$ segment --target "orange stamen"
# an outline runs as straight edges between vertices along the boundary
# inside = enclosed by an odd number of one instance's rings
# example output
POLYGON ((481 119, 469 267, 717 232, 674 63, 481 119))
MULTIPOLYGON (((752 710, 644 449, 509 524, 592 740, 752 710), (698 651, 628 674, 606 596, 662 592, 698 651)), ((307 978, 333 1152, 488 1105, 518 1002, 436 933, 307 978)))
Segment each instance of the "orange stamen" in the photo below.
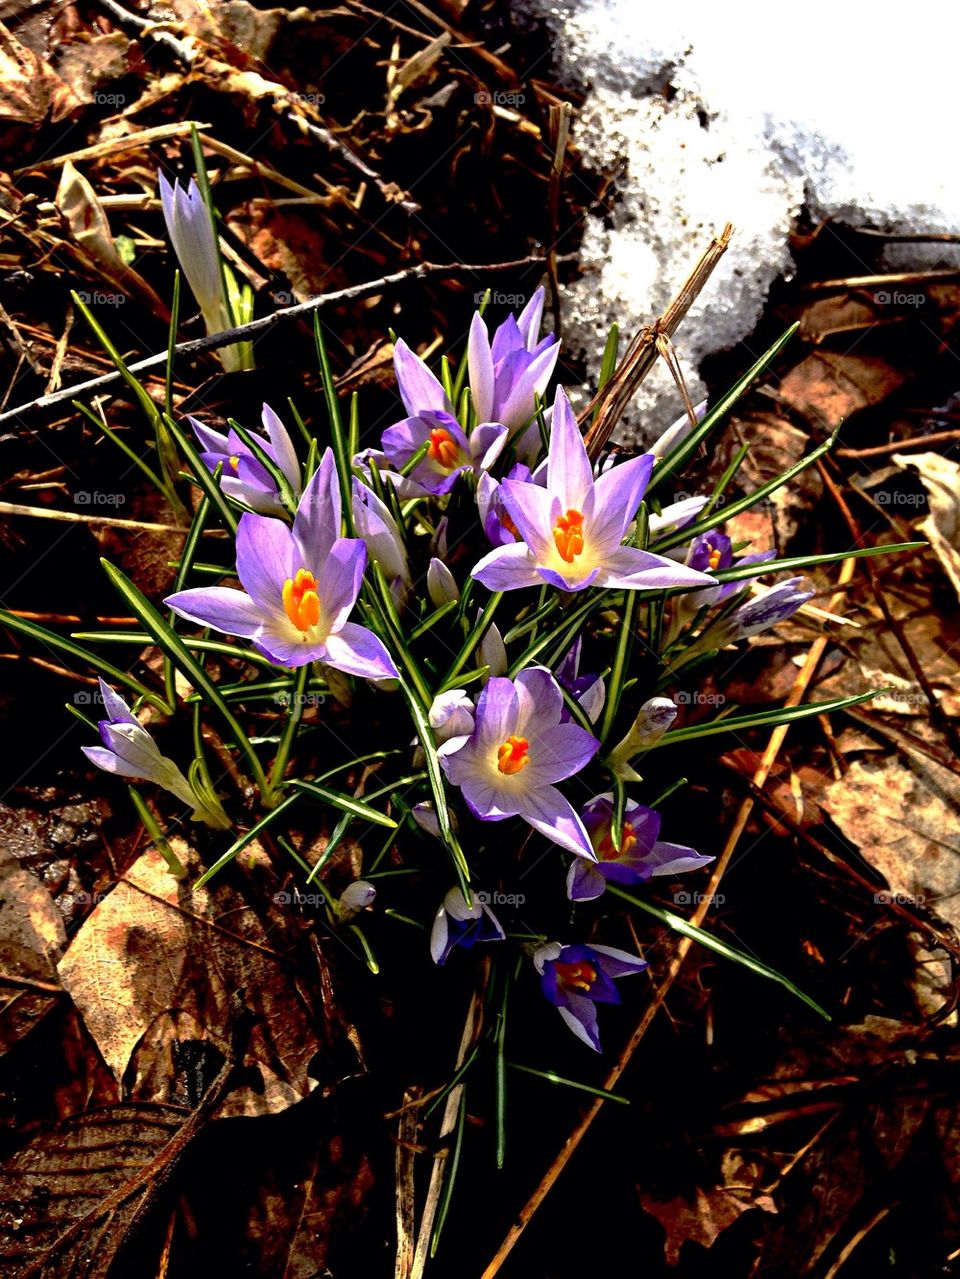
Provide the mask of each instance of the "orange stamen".
POLYGON ((598 852, 601 860, 605 861, 616 860, 622 855, 626 855, 637 842, 637 837, 631 823, 624 823, 621 847, 619 850, 613 845, 611 829, 607 831, 600 842, 598 852))
POLYGON ((456 442, 445 428, 431 429, 428 450, 428 456, 446 470, 451 470, 458 465, 458 450, 456 442))
POLYGON ((305 633, 318 623, 321 611, 316 579, 312 573, 304 568, 299 568, 295 578, 286 580, 282 592, 283 605, 287 616, 296 628, 305 633))
POLYGON ((576 962, 568 963, 555 963, 554 967, 561 985, 567 988, 588 992, 597 978, 597 971, 589 962, 581 960, 576 962))
POLYGON ((562 559, 568 563, 572 563, 577 556, 582 553, 584 545, 582 526, 583 522, 583 514, 573 509, 568 509, 565 515, 560 516, 554 529, 554 538, 557 549, 562 559))
POLYGON ((519 772, 530 762, 529 752, 529 742, 525 737, 511 736, 498 748, 497 759, 497 766, 500 772, 507 775, 512 775, 519 772))
POLYGON ((715 570, 719 567, 722 556, 722 552, 716 548, 712 548, 709 555, 708 563, 711 570, 715 570))

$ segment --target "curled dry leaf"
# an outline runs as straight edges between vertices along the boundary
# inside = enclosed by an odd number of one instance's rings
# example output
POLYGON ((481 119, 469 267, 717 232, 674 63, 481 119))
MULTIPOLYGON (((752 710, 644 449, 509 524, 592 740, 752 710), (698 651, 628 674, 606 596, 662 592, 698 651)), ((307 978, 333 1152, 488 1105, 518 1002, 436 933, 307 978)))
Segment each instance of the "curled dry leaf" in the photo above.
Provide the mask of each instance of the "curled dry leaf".
POLYGON ((28 1032, 53 1005, 58 996, 57 961, 66 946, 66 933, 61 915, 48 891, 35 875, 21 868, 16 860, 6 849, 0 848, 0 1050, 4 1051, 28 1032))
POLYGON ((21 42, 0 22, 0 128, 15 125, 35 128, 48 119, 55 123, 65 118, 82 104, 74 92, 40 56, 21 42))
POLYGON ((936 453, 930 452, 919 454, 894 454, 893 461, 904 468, 908 467, 916 471, 928 497, 929 513, 918 527, 918 531, 926 536, 945 571, 956 593, 960 598, 960 465, 936 453))
MULTIPOLYGON (((147 1078, 157 1090, 174 1080, 171 1025, 189 1024, 189 1039, 209 1041, 225 1058, 231 1058, 238 1020, 246 1015, 251 1022, 244 1061, 244 1086, 224 1099, 219 1115, 277 1113, 308 1094, 316 1082, 307 1074, 313 1057, 323 1046, 295 982, 296 964, 283 953, 283 919, 269 929, 248 903, 269 897, 261 881, 241 895, 222 879, 199 891, 172 878, 161 856, 153 849, 140 858, 86 920, 59 965, 60 978, 116 1079, 121 1080, 131 1067, 130 1089, 142 1097, 147 1078)), ((198 860, 183 840, 171 840, 182 862, 196 873, 198 860)))

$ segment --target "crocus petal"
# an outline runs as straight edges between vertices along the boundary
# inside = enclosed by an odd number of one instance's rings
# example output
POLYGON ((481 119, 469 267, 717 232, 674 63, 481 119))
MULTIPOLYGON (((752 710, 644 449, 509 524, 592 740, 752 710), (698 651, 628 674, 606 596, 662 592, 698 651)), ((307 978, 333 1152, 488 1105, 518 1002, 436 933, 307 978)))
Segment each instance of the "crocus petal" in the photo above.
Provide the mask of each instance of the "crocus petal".
POLYGON ((226 456, 230 453, 227 434, 216 431, 200 422, 194 417, 188 415, 187 420, 194 431, 204 452, 226 456))
POLYGON ((325 645, 326 653, 322 660, 336 669, 367 679, 399 678, 399 673, 388 651, 380 640, 372 631, 358 624, 347 622, 334 634, 328 636, 325 645))
POLYGON ((541 326, 545 295, 545 288, 541 285, 533 294, 517 319, 517 325, 526 350, 532 350, 538 343, 541 326))
POLYGON ((479 652, 480 664, 490 667, 486 679, 506 674, 509 664, 505 647, 500 631, 495 624, 490 624, 481 642, 479 652))
POLYGON ((353 511, 356 530, 366 543, 371 558, 380 566, 388 580, 399 579, 406 584, 411 581, 407 554, 396 523, 389 509, 370 488, 353 478, 353 511))
POLYGON ((293 534, 303 553, 303 566, 307 567, 318 577, 322 575, 323 561, 332 543, 340 537, 342 512, 340 488, 332 449, 327 448, 322 456, 318 467, 302 494, 293 526, 293 534))
POLYGON ((297 549, 288 526, 281 520, 256 514, 245 513, 241 518, 236 536, 237 574, 245 590, 262 612, 271 613, 282 609, 282 592, 285 581, 295 576, 298 569, 305 565, 296 563, 297 549))
MULTIPOLYGON (((530 360, 526 368, 516 379, 505 400, 498 404, 492 416, 514 430, 524 425, 535 411, 536 396, 542 397, 555 367, 561 344, 557 342, 530 360)), ((507 356, 508 361, 518 357, 507 356)))
POLYGON ((108 685, 103 679, 99 678, 99 690, 106 713, 106 717, 112 721, 133 724, 138 723, 125 700, 108 685))
POLYGON ((520 816, 547 838, 570 851, 591 861, 596 861, 596 855, 580 817, 566 798, 553 786, 546 787, 518 795, 517 804, 520 816))
POLYGON ((338 539, 331 547, 325 559, 321 584, 322 619, 330 632, 338 632, 346 621, 355 604, 360 591, 367 560, 366 546, 361 539, 338 539))
POLYGON ((470 328, 467 348, 470 389, 477 420, 481 422, 488 422, 493 415, 495 387, 494 364, 487 328, 481 315, 477 312, 473 317, 470 328))
POLYGON ((449 931, 448 916, 443 904, 441 904, 435 917, 430 938, 430 953, 434 962, 439 965, 443 965, 448 953, 448 935, 449 931))
POLYGON ((408 414, 415 416, 426 410, 440 410, 452 415, 453 408, 440 382, 421 359, 413 352, 403 339, 399 339, 394 346, 394 369, 402 401, 408 414))
POLYGON ((655 844, 644 859, 650 866, 652 876, 662 876, 678 874, 697 869, 714 860, 712 856, 704 855, 689 847, 661 841, 655 844))
POLYGON ((502 677, 490 678, 477 701, 476 720, 482 727, 483 741, 491 743, 502 743, 514 730, 519 712, 519 703, 517 691, 513 681, 502 677))
POLYGON ((558 1006, 558 1012, 568 1027, 578 1039, 597 1052, 601 1052, 596 1008, 593 1002, 587 996, 570 994, 567 1000, 566 1006, 558 1006))
POLYGON ((671 587, 696 587, 717 585, 712 578, 666 558, 633 548, 623 547, 607 557, 596 581, 597 585, 613 589, 661 589, 671 587))
POLYGON ((568 899, 572 901, 580 901, 593 900, 601 896, 606 891, 606 880, 593 864, 578 856, 570 865, 566 882, 568 899))
POLYGON ((470 453, 475 469, 485 473, 492 466, 502 452, 508 441, 508 430, 503 424, 492 422, 481 422, 471 433, 469 439, 470 453))
POLYGON ((592 943, 590 948, 603 958, 603 969, 607 976, 615 978, 640 972, 648 968, 648 963, 636 956, 618 949, 592 943))
POLYGON ((503 591, 522 588, 541 584, 541 579, 536 566, 536 561, 526 545, 520 541, 497 547, 482 558, 474 568, 471 575, 491 591, 503 591))
POLYGON ((555 557, 556 547, 552 532, 558 515, 563 513, 560 503, 552 492, 535 484, 504 479, 500 486, 500 496, 507 511, 523 539, 538 561, 542 563, 555 557))
POLYGON ((514 352, 525 352, 527 348, 525 340, 516 318, 512 314, 496 328, 490 345, 491 353, 495 365, 501 365, 506 356, 514 352))
POLYGON ((300 466, 289 434, 276 413, 265 402, 262 407, 262 422, 274 451, 277 464, 290 484, 295 494, 299 494, 301 486, 300 466))
POLYGON ((602 475, 595 483, 595 505, 590 527, 590 540, 614 550, 622 542, 628 528, 635 517, 650 478, 654 460, 651 454, 646 454, 614 467, 602 475))
POLYGON ((142 777, 142 773, 112 751, 103 747, 95 747, 81 746, 81 750, 88 759, 99 768, 118 776, 131 777, 142 777))
POLYGON ((530 774, 530 782, 537 785, 557 782, 578 773, 596 755, 600 744, 598 740, 578 725, 569 722, 553 726, 545 736, 538 739, 535 756, 524 771, 530 774))
POLYGON ((165 597, 164 603, 182 617, 186 619, 230 635, 245 637, 255 637, 264 623, 263 612, 249 595, 242 591, 225 587, 194 588, 165 597))
POLYGON ((547 489, 559 497, 562 510, 571 509, 583 512, 587 495, 593 491, 594 485, 592 468, 577 421, 565 392, 558 386, 555 399, 551 430, 547 472, 547 489))
POLYGON ((439 608, 446 603, 458 601, 460 597, 459 588, 453 575, 445 563, 434 556, 430 561, 427 574, 427 586, 428 594, 435 607, 439 608))

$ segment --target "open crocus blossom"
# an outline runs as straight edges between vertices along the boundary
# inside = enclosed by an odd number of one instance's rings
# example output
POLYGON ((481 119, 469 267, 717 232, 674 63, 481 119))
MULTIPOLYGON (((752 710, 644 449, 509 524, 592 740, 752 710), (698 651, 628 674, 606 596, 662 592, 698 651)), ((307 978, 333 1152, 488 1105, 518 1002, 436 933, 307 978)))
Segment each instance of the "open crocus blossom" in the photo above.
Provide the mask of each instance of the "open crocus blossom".
POLYGON ((428 494, 440 495, 450 491, 461 473, 468 471, 479 473, 491 466, 504 446, 507 436, 506 428, 498 424, 488 423, 478 426, 467 437, 455 419, 450 414, 426 409, 417 416, 408 418, 388 428, 382 435, 383 455, 398 473, 408 466, 420 450, 426 450, 407 475, 396 478, 398 490, 403 497, 428 494))
POLYGON ((473 904, 469 907, 459 886, 451 889, 445 896, 437 912, 431 932, 430 953, 435 963, 442 966, 453 949, 458 946, 469 949, 479 942, 503 941, 505 937, 504 930, 493 913, 482 899, 482 894, 473 892, 473 904))
POLYGON ((472 574, 492 591, 503 591, 548 583, 565 591, 577 591, 593 586, 617 589, 662 589, 672 587, 702 587, 715 585, 713 577, 655 554, 622 545, 629 526, 635 517, 651 474, 653 459, 648 453, 614 467, 596 479, 575 417, 563 389, 558 389, 553 414, 544 485, 504 479, 499 490, 506 511, 524 540, 497 547, 480 560, 472 574))
POLYGON ((613 795, 606 792, 590 800, 581 813, 598 859, 594 865, 578 858, 571 865, 567 880, 568 897, 574 901, 592 900, 602 895, 608 882, 627 884, 642 882, 654 876, 673 875, 697 869, 714 859, 691 848, 657 840, 662 818, 653 810, 628 799, 625 807, 622 836, 619 848, 614 845, 612 835, 613 795))
POLYGON ((613 983, 615 979, 642 971, 648 967, 646 962, 626 952, 605 946, 577 944, 564 945, 551 941, 533 953, 534 967, 540 975, 543 994, 557 1009, 569 1029, 583 1042, 597 1052, 601 1051, 598 1029, 596 1003, 620 1003, 619 993, 613 983))
MULTIPOLYGON (((712 531, 694 538, 686 559, 687 565, 696 569, 709 572, 752 564, 761 564, 774 558, 777 553, 773 550, 745 555, 734 561, 731 538, 724 534, 712 531)), ((686 609, 714 606, 747 587, 752 579, 735 579, 682 597, 682 603, 686 609)), ((758 576, 762 573, 762 569, 758 569, 758 576)))
POLYGON ((541 286, 533 295, 518 318, 511 315, 497 329, 491 342, 484 320, 478 311, 473 318, 468 339, 468 367, 470 388, 477 419, 480 423, 501 422, 512 434, 531 420, 536 408, 536 396, 542 397, 554 370, 560 347, 551 334, 541 340, 539 336, 544 300, 544 290, 541 286))
POLYGON ((244 590, 218 586, 181 591, 164 600, 180 616, 228 634, 250 638, 258 650, 280 666, 301 666, 316 660, 346 673, 369 679, 397 678, 399 674, 384 645, 370 630, 347 620, 358 596, 366 563, 366 547, 361 540, 340 538, 341 502, 332 451, 327 449, 301 500, 291 529, 284 521, 247 513, 241 518, 237 535, 237 575, 244 590))
POLYGON ((547 838, 581 856, 595 861, 595 854, 579 815, 554 784, 575 774, 591 760, 599 748, 598 740, 574 723, 562 722, 564 704, 560 687, 549 671, 541 667, 530 667, 512 680, 502 677, 490 678, 476 704, 474 730, 468 738, 453 738, 438 749, 442 765, 451 783, 460 787, 468 807, 480 820, 497 821, 517 815, 547 838))
POLYGON ((100 679, 100 694, 107 716, 97 724, 103 746, 81 748, 86 757, 99 768, 116 775, 150 781, 173 794, 191 808, 193 819, 220 829, 229 828, 230 822, 215 796, 199 796, 173 760, 162 754, 151 736, 133 715, 124 699, 100 679))
MULTIPOLYGON (((283 507, 276 480, 232 428, 226 433, 216 432, 192 417, 187 417, 201 445, 201 459, 212 472, 222 463, 220 486, 226 495, 262 514, 281 514, 283 507)), ((262 441, 262 449, 287 480, 294 497, 298 499, 301 492, 301 470, 290 436, 275 412, 264 402, 262 410, 262 422, 268 438, 262 441)))

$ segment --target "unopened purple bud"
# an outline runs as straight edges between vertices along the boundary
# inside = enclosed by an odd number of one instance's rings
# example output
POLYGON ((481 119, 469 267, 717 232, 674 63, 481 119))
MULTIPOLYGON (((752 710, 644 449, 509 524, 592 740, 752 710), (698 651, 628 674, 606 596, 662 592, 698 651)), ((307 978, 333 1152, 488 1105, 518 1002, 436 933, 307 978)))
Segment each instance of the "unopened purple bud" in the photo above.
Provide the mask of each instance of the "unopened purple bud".
MULTIPOLYGON (((661 459, 683 442, 687 438, 694 428, 694 424, 690 419, 689 414, 685 413, 668 428, 654 443, 649 450, 657 459, 661 459)), ((694 412, 697 425, 701 422, 706 414, 708 401, 704 400, 696 406, 694 412)))
POLYGON ((427 588, 430 599, 437 609, 447 603, 459 601, 460 595, 460 590, 453 575, 443 561, 435 557, 430 560, 427 575, 427 588))
POLYGON ((798 589, 798 584, 804 579, 797 577, 781 582, 762 595, 750 600, 735 611, 727 621, 734 639, 740 639, 755 635, 789 618, 815 594, 813 590, 798 589))
POLYGON ((377 889, 366 880, 358 879, 349 885, 341 895, 338 903, 340 919, 346 921, 372 906, 377 896, 377 889))

